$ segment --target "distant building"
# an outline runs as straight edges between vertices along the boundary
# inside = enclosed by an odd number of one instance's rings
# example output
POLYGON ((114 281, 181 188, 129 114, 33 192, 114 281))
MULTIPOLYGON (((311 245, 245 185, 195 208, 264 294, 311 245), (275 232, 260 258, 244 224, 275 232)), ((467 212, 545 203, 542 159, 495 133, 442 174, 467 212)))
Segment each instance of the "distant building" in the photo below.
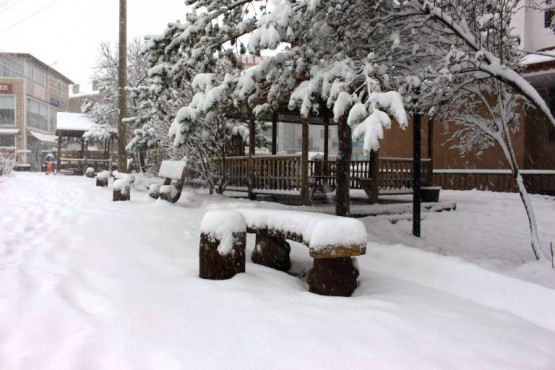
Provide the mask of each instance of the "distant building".
POLYGON ((40 170, 45 152, 56 147, 56 138, 55 134, 57 113, 67 111, 69 87, 73 82, 61 73, 29 54, 23 53, 0 53, 0 148, 15 150, 17 157, 17 169, 36 171, 40 170))

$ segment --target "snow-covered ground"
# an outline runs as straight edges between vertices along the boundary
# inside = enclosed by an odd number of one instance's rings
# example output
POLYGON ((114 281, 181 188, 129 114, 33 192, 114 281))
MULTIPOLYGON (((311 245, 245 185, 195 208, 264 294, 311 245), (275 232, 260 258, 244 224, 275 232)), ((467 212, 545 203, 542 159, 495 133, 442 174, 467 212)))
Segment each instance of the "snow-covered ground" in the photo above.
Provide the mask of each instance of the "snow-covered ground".
MULTIPOLYGON (((360 286, 351 298, 325 297, 309 293, 302 279, 247 262, 247 272, 224 282, 198 279, 198 248, 200 221, 208 209, 244 207, 285 207, 268 203, 242 201, 187 192, 176 205, 149 198, 146 193, 133 188, 130 202, 112 202, 111 189, 94 187, 94 180, 78 177, 20 173, 0 184, 0 369, 289 369, 302 368, 333 369, 555 369, 555 274, 548 263, 533 262, 524 211, 516 194, 442 191, 441 200, 457 202, 457 211, 425 214, 421 240, 410 236, 410 221, 400 220, 393 224, 385 216, 363 218, 369 237, 368 254, 359 258, 360 286)), ((544 241, 555 240, 555 198, 532 196, 544 241)), ((312 264, 306 247, 292 243, 293 270, 302 273, 312 264)))

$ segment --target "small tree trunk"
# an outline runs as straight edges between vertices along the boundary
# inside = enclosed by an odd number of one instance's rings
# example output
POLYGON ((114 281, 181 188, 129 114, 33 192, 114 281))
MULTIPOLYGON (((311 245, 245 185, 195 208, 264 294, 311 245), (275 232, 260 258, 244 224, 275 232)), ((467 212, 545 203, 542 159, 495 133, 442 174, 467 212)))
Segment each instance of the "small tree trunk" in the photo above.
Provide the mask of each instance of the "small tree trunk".
POLYGON ((509 164, 518 189, 519 193, 527 214, 531 236, 531 245, 534 255, 537 260, 544 260, 548 258, 545 254, 542 248, 538 233, 535 214, 522 178, 516 157, 513 149, 509 131, 505 122, 501 122, 503 135, 500 137, 498 136, 495 138, 502 149, 509 164))
POLYGON ((351 129, 347 123, 347 116, 345 115, 339 119, 338 124, 339 154, 338 154, 336 164, 336 215, 343 216, 350 216, 350 197, 349 193, 350 187, 350 165, 352 150, 352 140, 351 129))

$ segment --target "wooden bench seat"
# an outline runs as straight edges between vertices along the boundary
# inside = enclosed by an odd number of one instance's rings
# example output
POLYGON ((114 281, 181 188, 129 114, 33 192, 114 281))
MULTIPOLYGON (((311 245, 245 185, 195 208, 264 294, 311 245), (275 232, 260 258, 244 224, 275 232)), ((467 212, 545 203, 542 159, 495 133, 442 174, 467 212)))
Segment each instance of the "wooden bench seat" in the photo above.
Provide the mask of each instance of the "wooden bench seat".
POLYGON ((314 263, 306 278, 310 291, 321 295, 350 296, 357 286, 358 271, 352 258, 366 253, 367 236, 365 228, 361 221, 355 219, 324 214, 284 210, 256 209, 241 209, 209 212, 204 216, 201 227, 200 260, 200 277, 210 279, 227 279, 239 272, 244 272, 244 260, 237 260, 235 256, 244 256, 245 233, 256 233, 256 244, 251 257, 253 262, 283 271, 289 270, 291 266, 289 255, 290 246, 287 240, 296 241, 307 246, 314 263), (229 253, 222 253, 221 245, 235 241, 239 244, 222 248, 229 253))
POLYGON ((163 160, 159 170, 159 176, 165 179, 162 186, 155 184, 149 189, 149 195, 155 199, 160 198, 175 203, 180 197, 187 173, 187 164, 185 161, 163 160))

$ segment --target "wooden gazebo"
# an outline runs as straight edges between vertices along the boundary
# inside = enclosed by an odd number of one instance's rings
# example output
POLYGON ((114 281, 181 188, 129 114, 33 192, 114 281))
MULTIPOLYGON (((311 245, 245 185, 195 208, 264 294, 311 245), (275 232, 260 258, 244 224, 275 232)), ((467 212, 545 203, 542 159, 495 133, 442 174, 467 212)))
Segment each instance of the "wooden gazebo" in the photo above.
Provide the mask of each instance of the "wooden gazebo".
POLYGON ((114 157, 112 153, 113 142, 117 136, 117 132, 110 133, 110 138, 103 141, 101 150, 89 150, 89 146, 84 134, 90 130, 95 123, 85 114, 61 112, 57 114, 57 125, 56 134, 58 138, 57 149, 57 166, 58 170, 67 170, 82 175, 87 167, 92 167, 97 171, 102 169, 111 170, 114 164, 114 157), (80 142, 80 150, 65 149, 62 147, 72 140, 76 140, 80 142))
MULTIPOLYGON (((249 135, 248 155, 230 157, 226 158, 226 170, 228 174, 228 189, 236 191, 248 191, 249 195, 256 194, 299 195, 303 204, 310 204, 314 193, 319 190, 323 191, 336 189, 337 160, 329 160, 329 126, 335 124, 331 118, 331 113, 323 109, 323 114, 317 117, 302 118, 298 113, 292 112, 284 108, 260 119, 272 123, 271 155, 255 155, 255 135, 249 135), (277 122, 302 124, 301 155, 277 155, 277 122), (324 127, 324 135, 323 158, 309 158, 309 125, 319 125, 324 127)), ((380 158, 378 152, 374 152, 368 160, 351 160, 349 171, 349 188, 354 189, 363 189, 369 197, 370 202, 377 202, 378 193, 411 191, 413 178, 412 171, 414 158, 380 158)), ((422 159, 422 184, 429 187, 432 182, 432 159, 422 159)), ((255 121, 252 114, 236 113, 228 115, 229 118, 248 120, 251 132, 254 132, 255 121)))

